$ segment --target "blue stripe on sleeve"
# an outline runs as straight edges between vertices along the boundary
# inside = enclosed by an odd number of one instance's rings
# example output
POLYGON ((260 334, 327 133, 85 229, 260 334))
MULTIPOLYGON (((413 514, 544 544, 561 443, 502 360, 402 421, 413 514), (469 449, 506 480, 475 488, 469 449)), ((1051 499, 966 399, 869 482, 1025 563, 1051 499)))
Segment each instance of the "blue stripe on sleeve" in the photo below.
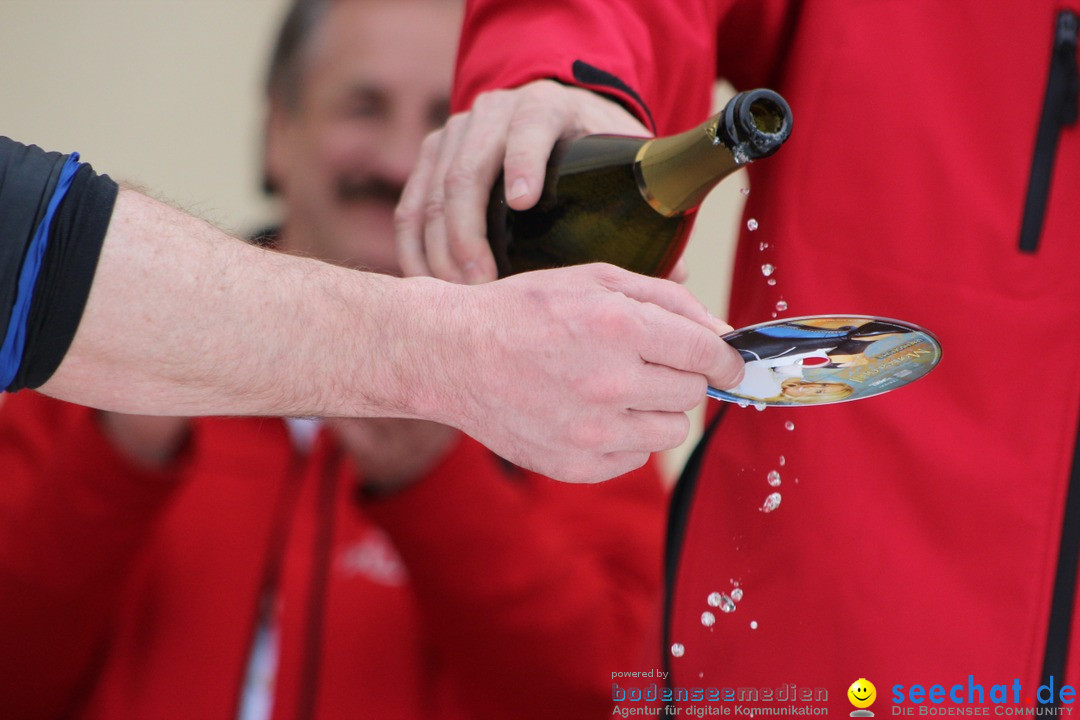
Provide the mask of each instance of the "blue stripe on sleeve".
POLYGON ((46 211, 34 233, 19 276, 17 293, 3 344, 0 348, 0 388, 7 388, 15 378, 20 367, 26 342, 27 323, 32 299, 47 247, 50 230, 57 208, 64 198, 80 166, 78 153, 72 153, 66 160, 46 211))

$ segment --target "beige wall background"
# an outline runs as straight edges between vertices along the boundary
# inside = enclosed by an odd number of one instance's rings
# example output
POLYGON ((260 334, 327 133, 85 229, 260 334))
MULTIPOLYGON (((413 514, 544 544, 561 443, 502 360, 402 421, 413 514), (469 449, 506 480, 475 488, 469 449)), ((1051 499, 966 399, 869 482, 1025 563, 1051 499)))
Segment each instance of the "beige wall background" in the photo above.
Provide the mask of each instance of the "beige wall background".
POLYGON ((258 157, 261 134, 261 81, 269 46, 287 0, 0 0, 0 132, 23 142, 32 142, 50 150, 79 151, 85 161, 116 179, 149 189, 152 194, 239 234, 267 217, 270 209, 259 193, 258 157))
MULTIPOLYGON (((270 44, 289 0, 0 0, 0 134, 52 150, 78 153, 96 168, 240 236, 274 219, 274 207, 260 194, 261 84, 270 44)), ((728 179, 711 194, 702 211, 688 251, 691 290, 721 317, 725 316, 733 241, 743 198, 738 189, 747 186, 744 174, 728 179)), ((666 465, 674 474, 692 448, 696 430, 688 443, 665 457, 666 465)), ((730 87, 717 87, 718 104, 730 94, 730 87)), ((700 425, 701 407, 695 414, 695 428, 700 425)))

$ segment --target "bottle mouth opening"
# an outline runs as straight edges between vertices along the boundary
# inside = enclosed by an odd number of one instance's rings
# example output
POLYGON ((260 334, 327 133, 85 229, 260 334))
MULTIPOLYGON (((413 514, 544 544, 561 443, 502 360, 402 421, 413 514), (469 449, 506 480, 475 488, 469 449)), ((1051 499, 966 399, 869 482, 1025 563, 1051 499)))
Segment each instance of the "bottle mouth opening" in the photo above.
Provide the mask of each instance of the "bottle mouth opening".
POLYGON ((758 89, 739 93, 726 106, 717 130, 730 140, 729 144, 740 163, 771 155, 789 138, 792 123, 790 107, 780 95, 770 89, 758 89))
POLYGON ((748 108, 750 118, 755 128, 760 132, 772 135, 780 133, 784 126, 785 109, 769 98, 755 98, 748 108))

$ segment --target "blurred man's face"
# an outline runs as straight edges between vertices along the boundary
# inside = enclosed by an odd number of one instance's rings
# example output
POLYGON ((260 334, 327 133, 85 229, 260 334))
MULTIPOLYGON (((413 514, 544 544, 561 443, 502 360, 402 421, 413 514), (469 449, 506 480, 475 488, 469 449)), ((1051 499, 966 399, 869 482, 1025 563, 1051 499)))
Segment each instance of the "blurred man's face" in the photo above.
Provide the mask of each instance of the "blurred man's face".
POLYGON ((456 44, 463 6, 458 0, 340 0, 334 2, 311 40, 308 55, 303 58, 299 104, 295 109, 272 107, 267 144, 267 168, 284 202, 283 249, 303 252, 335 263, 398 274, 394 245, 393 210, 424 137, 447 119, 456 44))

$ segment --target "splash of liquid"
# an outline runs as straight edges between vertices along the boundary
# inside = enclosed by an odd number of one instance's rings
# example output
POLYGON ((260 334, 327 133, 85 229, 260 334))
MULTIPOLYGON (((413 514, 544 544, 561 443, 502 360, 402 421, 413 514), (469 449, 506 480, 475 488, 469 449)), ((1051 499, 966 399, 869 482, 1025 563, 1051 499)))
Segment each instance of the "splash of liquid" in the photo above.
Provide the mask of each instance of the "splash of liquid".
POLYGON ((760 510, 763 512, 767 513, 775 511, 780 506, 781 500, 781 495, 779 492, 775 492, 767 496, 760 510))
POLYGON ((723 612, 728 613, 733 612, 736 608, 735 602, 729 595, 718 592, 713 592, 707 597, 707 602, 710 606, 718 608, 723 612))

